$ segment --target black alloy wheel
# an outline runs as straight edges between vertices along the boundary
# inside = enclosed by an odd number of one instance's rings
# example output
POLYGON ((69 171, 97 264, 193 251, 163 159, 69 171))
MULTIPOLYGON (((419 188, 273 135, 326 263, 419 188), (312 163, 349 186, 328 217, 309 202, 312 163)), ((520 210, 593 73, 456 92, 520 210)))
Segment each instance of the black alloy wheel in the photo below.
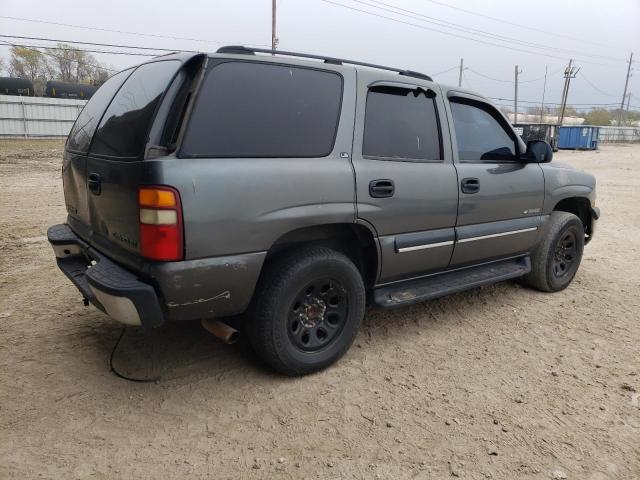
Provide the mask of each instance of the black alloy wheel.
POLYGON ((349 309, 348 300, 345 289, 339 281, 325 277, 321 277, 307 285, 298 292, 291 307, 289 315, 288 330, 291 341, 300 350, 309 352, 321 350, 331 343, 340 333, 348 316, 349 309))
POLYGON ((304 375, 326 368, 344 355, 354 341, 365 312, 365 289, 362 275, 352 260, 343 253, 323 246, 310 246, 292 249, 267 262, 256 289, 245 327, 247 335, 254 350, 269 366, 286 375, 304 375))
POLYGON ((561 278, 571 272, 573 264, 578 257, 577 241, 574 231, 569 230, 560 238, 555 247, 553 263, 553 273, 556 278, 561 278))

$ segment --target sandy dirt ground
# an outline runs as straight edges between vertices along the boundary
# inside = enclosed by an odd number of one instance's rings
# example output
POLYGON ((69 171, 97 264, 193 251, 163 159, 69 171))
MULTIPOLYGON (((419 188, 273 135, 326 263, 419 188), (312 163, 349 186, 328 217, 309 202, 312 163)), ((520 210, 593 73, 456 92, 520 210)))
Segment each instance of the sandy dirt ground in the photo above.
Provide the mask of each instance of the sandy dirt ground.
POLYGON ((139 479, 176 478, 360 478, 627 479, 640 478, 640 146, 603 146, 600 152, 560 152, 555 157, 596 174, 602 218, 573 285, 561 293, 544 295, 510 281, 395 311, 369 310, 357 342, 342 361, 320 374, 294 379, 278 376, 260 366, 243 342, 232 346, 223 345, 195 323, 174 324, 147 333, 127 331, 115 362, 119 369, 133 376, 161 376, 159 383, 135 384, 116 378, 108 369, 108 357, 122 328, 93 307, 83 307, 79 293, 59 271, 44 235, 49 224, 64 222, 65 214, 60 175, 61 142, 0 141, 0 479, 54 478, 139 479))

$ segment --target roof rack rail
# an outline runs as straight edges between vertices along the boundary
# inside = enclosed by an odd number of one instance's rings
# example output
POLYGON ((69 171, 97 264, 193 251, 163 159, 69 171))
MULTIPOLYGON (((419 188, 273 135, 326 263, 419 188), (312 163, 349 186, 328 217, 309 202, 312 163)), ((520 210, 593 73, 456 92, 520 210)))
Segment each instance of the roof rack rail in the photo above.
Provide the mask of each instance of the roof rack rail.
POLYGON ((255 48, 250 48, 243 46, 223 46, 218 49, 216 53, 229 54, 237 54, 252 55, 259 53, 288 56, 321 60, 326 63, 336 65, 349 64, 385 70, 395 72, 401 75, 432 81, 434 80, 429 76, 415 71, 394 68, 386 66, 338 58, 309 54, 278 50, 255 48))

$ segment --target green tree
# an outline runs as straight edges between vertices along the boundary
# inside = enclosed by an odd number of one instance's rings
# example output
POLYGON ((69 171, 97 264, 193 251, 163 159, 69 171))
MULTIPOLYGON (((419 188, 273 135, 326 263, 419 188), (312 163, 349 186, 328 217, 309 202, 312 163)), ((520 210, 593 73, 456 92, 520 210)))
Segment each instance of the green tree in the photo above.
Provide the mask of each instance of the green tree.
POLYGON ((584 124, 589 125, 598 125, 607 126, 611 124, 611 114, 608 110, 602 109, 594 109, 589 112, 584 116, 585 120, 584 124))

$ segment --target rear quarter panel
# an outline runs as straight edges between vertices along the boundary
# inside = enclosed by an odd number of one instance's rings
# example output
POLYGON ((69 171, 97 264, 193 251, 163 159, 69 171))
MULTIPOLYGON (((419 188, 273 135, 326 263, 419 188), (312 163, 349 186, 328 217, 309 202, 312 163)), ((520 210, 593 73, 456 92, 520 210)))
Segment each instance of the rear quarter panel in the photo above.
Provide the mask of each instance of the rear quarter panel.
POLYGON ((308 226, 332 223, 353 222, 355 218, 353 173, 349 160, 335 155, 323 158, 249 159, 245 158, 227 159, 180 159, 157 162, 162 164, 158 182, 173 186, 180 192, 184 221, 186 259, 192 259, 268 250, 279 237, 292 230, 308 226))

